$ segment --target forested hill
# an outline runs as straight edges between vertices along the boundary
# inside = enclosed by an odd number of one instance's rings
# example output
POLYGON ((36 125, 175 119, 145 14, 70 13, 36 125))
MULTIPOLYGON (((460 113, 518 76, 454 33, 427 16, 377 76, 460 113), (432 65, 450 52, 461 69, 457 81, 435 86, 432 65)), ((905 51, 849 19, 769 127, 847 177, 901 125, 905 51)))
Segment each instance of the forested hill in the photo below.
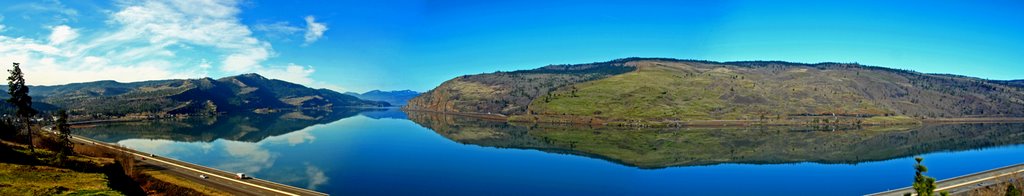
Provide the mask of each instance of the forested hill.
MULTIPOLYGON (((123 83, 112 81, 101 81, 50 86, 30 86, 30 94, 35 102, 34 107, 43 110, 66 109, 73 114, 93 114, 116 115, 139 114, 188 114, 251 111, 259 109, 306 108, 360 107, 373 107, 390 106, 385 102, 363 100, 327 89, 314 89, 281 80, 269 79, 257 74, 244 74, 214 80, 210 78, 163 80, 123 83)), ((10 110, 10 105, 4 102, 3 109, 10 110)), ((1 97, 5 98, 10 96, 5 93, 1 97)))
POLYGON ((599 63, 550 66, 532 70, 463 76, 450 80, 412 100, 406 109, 454 113, 486 113, 512 116, 512 120, 533 121, 599 123, 632 122, 682 122, 700 120, 739 120, 760 121, 783 120, 813 116, 830 116, 860 118, 885 117, 872 119, 880 121, 893 120, 892 115, 904 119, 999 117, 1024 117, 1024 80, 1000 81, 945 74, 932 74, 847 63, 826 63, 808 64, 771 61, 720 62, 655 58, 629 58, 599 63))

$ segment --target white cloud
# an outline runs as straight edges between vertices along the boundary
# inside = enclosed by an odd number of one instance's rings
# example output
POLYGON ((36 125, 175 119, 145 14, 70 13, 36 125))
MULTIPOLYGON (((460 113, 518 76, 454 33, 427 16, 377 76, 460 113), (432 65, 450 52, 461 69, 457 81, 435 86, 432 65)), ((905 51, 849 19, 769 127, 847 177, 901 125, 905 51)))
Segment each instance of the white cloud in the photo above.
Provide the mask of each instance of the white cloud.
POLYGON ((52 31, 49 37, 50 45, 57 45, 69 41, 73 40, 78 37, 78 33, 70 27, 66 25, 59 25, 51 28, 52 31))
POLYGON ((279 37, 294 34, 304 30, 302 28, 290 25, 288 22, 282 22, 278 22, 267 24, 263 23, 254 25, 253 28, 256 31, 267 32, 273 36, 277 36, 279 37))
POLYGON ((127 139, 116 142, 117 144, 133 149, 141 151, 155 154, 160 155, 169 155, 181 152, 188 152, 191 150, 185 145, 176 145, 179 143, 174 141, 161 139, 127 139))
POLYGON ((287 144, 290 146, 295 146, 299 144, 308 143, 312 143, 317 138, 309 132, 310 130, 309 128, 301 130, 292 132, 282 135, 278 136, 270 137, 264 140, 265 142, 273 144, 287 144))
POLYGON ((327 183, 328 179, 323 170, 317 167, 312 165, 308 163, 305 163, 306 169, 306 177, 309 181, 308 182, 307 189, 316 189, 317 186, 327 183))
POLYGON ((52 17, 56 23, 65 23, 75 21, 78 16, 78 11, 74 9, 69 8, 57 0, 51 0, 47 1, 36 1, 12 5, 3 10, 5 12, 22 12, 20 16, 24 18, 41 17, 52 17))
POLYGON ((208 69, 212 67, 212 66, 206 59, 202 59, 202 60, 199 65, 199 68, 204 69, 208 69))
POLYGON ((319 23, 315 22, 314 16, 305 16, 305 20, 307 24, 307 30, 304 37, 306 45, 310 44, 316 41, 322 37, 324 32, 328 29, 325 23, 319 23))
POLYGON ((228 55, 225 59, 223 63, 222 70, 235 73, 250 72, 254 71, 261 67, 260 63, 267 60, 270 56, 270 51, 264 48, 258 47, 253 47, 255 48, 244 49, 237 51, 233 54, 228 55))
POLYGON ((216 168, 223 168, 232 171, 237 171, 247 173, 255 173, 267 168, 273 167, 278 155, 263 148, 258 143, 251 143, 231 141, 225 140, 223 144, 225 150, 231 159, 223 162, 216 168))
MULTIPOLYGON (((173 78, 193 78, 204 77, 213 68, 226 75, 255 72, 271 77, 306 85, 323 85, 310 77, 314 70, 312 66, 291 64, 271 65, 266 62, 277 55, 270 43, 254 37, 252 31, 236 16, 241 12, 238 1, 230 0, 156 0, 152 1, 123 1, 116 3, 117 8, 111 11, 105 27, 97 27, 90 31, 84 31, 65 25, 55 25, 47 41, 29 38, 0 35, 0 63, 21 62, 30 84, 44 85, 101 80, 116 80, 124 82, 173 78), (79 32, 91 32, 87 35, 80 35, 79 32)), ((312 36, 319 38, 327 26, 310 21, 319 31, 312 36)), ((69 15, 77 13, 68 11, 69 15)))
POLYGON ((276 67, 266 68, 261 70, 267 77, 289 81, 294 83, 303 84, 312 84, 315 82, 308 77, 315 71, 312 67, 308 66, 303 66, 294 64, 290 64, 282 67, 276 67))

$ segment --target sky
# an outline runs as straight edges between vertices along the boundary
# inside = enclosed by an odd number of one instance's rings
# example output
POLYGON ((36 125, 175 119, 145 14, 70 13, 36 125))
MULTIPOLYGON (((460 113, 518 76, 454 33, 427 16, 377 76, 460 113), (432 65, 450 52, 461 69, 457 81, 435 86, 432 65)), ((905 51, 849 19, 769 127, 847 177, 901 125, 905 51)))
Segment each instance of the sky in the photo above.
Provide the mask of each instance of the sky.
POLYGON ((30 85, 49 85, 102 80, 131 81, 209 77, 216 78, 251 72, 313 87, 345 91, 363 92, 376 89, 427 91, 449 79, 463 75, 537 68, 545 65, 598 62, 628 57, 660 57, 717 61, 776 60, 810 63, 823 62, 850 62, 931 73, 948 73, 997 80, 1024 79, 1024 1, 951 1, 937 0, 897 1, 671 1, 543 1, 349 0, 327 1, 160 0, 144 1, 38 0, 26 1, 0 0, 0 66, 9 67, 12 62, 20 63, 30 85))

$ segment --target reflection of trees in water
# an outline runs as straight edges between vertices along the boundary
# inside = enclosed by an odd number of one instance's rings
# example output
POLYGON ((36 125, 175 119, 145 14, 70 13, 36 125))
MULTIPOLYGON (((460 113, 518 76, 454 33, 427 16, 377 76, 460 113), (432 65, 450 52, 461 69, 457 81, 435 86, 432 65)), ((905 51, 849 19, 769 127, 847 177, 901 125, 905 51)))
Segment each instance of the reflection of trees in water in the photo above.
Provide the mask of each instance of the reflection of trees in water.
POLYGON ((285 112, 280 112, 265 114, 250 113, 186 118, 180 119, 165 119, 148 121, 100 124, 75 129, 74 133, 107 142, 115 142, 127 139, 163 139, 176 141, 197 142, 211 142, 217 139, 223 139, 247 142, 258 142, 268 137, 281 135, 302 129, 317 124, 324 124, 354 116, 362 112, 378 110, 372 109, 345 108, 331 111, 319 110, 312 110, 285 112))
POLYGON ((759 164, 809 162, 849 164, 906 157, 930 152, 966 150, 1024 143, 1024 124, 955 124, 891 127, 864 127, 848 129, 841 129, 805 127, 724 127, 702 128, 643 128, 585 127, 554 125, 511 125, 507 123, 464 117, 431 113, 409 112, 409 119, 432 130, 445 137, 460 143, 503 148, 537 149, 542 151, 573 154, 599 158, 626 165, 644 168, 659 168, 673 166, 707 165, 725 163, 748 163, 759 164))

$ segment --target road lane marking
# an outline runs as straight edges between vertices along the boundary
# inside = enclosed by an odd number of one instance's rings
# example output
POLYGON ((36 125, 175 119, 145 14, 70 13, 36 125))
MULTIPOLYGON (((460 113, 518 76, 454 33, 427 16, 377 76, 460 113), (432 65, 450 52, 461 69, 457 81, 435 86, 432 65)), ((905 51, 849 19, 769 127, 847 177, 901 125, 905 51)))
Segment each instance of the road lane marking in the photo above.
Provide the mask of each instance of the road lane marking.
POLYGON ((971 181, 952 185, 937 189, 936 190, 936 191, 940 191, 955 188, 969 184, 975 183, 1000 177, 1002 177, 1008 175, 1016 174, 1022 171, 1024 171, 1024 169, 1020 169, 1015 171, 1009 172, 999 175, 995 175, 988 177, 971 181))
MULTIPOLYGON (((935 191, 939 191, 958 188, 967 185, 996 178, 1019 173, 1024 171, 1024 169, 1019 169, 1019 170, 1007 172, 999 172, 1003 174, 1001 174, 974 180, 962 183, 946 186, 939 188, 935 189, 935 191)), ((954 181, 960 178, 968 178, 972 176, 979 176, 988 173, 992 173, 1013 168, 1022 166, 1023 164, 1014 164, 1016 165, 1011 165, 993 169, 983 171, 949 178, 942 181, 954 181)), ((882 195, 895 194, 901 191, 915 191, 910 187, 901 188, 878 193, 868 194, 871 195, 882 195)), ((912 195, 917 195, 916 193, 912 193, 912 195)))

